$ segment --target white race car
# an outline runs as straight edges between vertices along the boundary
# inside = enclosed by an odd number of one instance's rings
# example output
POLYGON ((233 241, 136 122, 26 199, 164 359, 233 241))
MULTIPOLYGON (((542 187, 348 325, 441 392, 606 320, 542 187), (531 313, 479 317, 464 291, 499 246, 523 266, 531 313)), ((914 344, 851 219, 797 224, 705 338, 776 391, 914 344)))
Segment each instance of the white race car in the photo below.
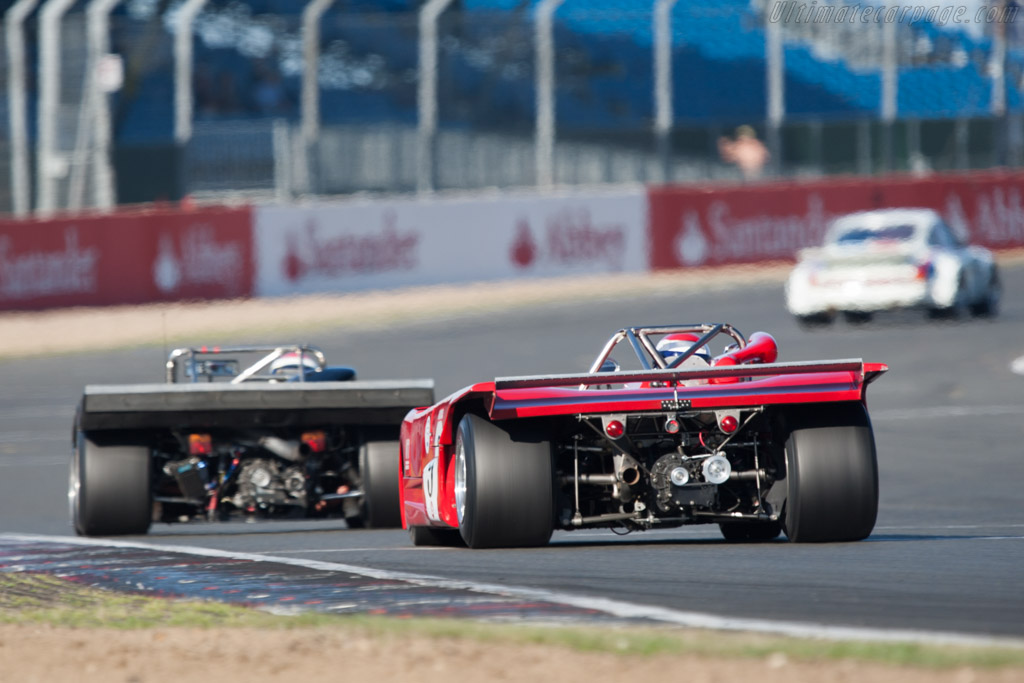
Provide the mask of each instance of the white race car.
POLYGON ((997 312, 1001 291, 997 268, 991 252, 983 247, 968 245, 932 209, 907 208, 877 210, 854 213, 837 218, 827 230, 823 246, 802 250, 785 287, 787 309, 803 324, 829 324, 840 311, 849 322, 865 322, 877 311, 908 308, 924 309, 932 317, 958 317, 965 312, 978 316, 994 316, 997 312))

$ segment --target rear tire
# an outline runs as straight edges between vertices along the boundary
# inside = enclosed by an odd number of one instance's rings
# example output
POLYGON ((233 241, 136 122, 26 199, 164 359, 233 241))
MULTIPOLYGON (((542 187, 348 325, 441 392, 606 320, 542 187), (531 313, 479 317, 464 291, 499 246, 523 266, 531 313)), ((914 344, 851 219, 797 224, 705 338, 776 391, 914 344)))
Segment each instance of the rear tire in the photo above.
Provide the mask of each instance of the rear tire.
POLYGON ((972 304, 970 310, 972 315, 978 317, 997 317, 999 305, 1001 299, 1002 289, 997 269, 993 266, 988 287, 982 299, 972 304))
POLYGON ((455 547, 465 547, 465 543, 458 529, 445 529, 433 527, 415 526, 409 528, 410 537, 414 546, 455 547))
POLYGON ((469 414, 460 421, 456 441, 456 497, 460 534, 470 548, 544 546, 550 539, 554 526, 554 497, 552 452, 550 442, 530 443, 513 441, 509 434, 484 418, 469 414), (460 476, 464 476, 464 492, 460 488, 460 476))
POLYGON ((73 526, 77 534, 85 536, 105 536, 148 533, 152 515, 151 476, 151 456, 148 447, 135 445, 99 445, 80 431, 76 436, 69 479, 69 503, 73 526))
POLYGON ((400 468, 399 441, 371 441, 363 444, 360 449, 359 464, 363 495, 360 506, 360 516, 346 520, 351 528, 391 528, 402 527, 399 492, 400 482, 400 468))
POLYGON ((821 312, 805 315, 796 315, 795 317, 799 326, 805 329, 815 329, 830 326, 834 320, 834 315, 829 312, 821 312))
POLYGON ((723 536, 727 541, 736 542, 767 542, 775 539, 782 533, 782 526, 780 522, 736 521, 738 522, 720 522, 719 526, 723 536))
POLYGON ((820 405, 801 426, 792 430, 785 447, 787 466, 787 496, 783 516, 783 528, 791 542, 844 542, 864 539, 871 533, 877 517, 878 497, 877 459, 872 429, 866 412, 861 404, 844 404, 831 409, 820 405))
POLYGON ((869 311, 843 311, 843 317, 847 324, 852 325, 861 325, 870 322, 873 318, 873 313, 869 311))

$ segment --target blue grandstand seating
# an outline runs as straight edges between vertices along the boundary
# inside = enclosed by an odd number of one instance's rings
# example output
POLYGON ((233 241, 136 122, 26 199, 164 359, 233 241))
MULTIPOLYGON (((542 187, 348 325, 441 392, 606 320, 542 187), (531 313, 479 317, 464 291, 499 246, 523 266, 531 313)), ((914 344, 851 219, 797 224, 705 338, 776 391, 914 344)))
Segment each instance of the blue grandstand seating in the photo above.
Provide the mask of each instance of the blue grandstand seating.
MULTIPOLYGON (((565 0, 556 14, 556 44, 560 58, 557 104, 559 125, 590 130, 638 130, 648 127, 653 114, 650 3, 631 0, 565 0), (565 58, 568 52, 590 68, 574 75, 565 58)), ((765 34, 749 0, 678 0, 673 13, 674 111, 679 123, 728 125, 765 119, 765 34)), ((322 29, 325 41, 342 40, 355 60, 378 54, 385 65, 387 84, 323 91, 321 99, 325 123, 415 122, 415 93, 407 77, 417 63, 413 11, 421 4, 416 0, 347 0, 326 14, 322 29), (405 22, 352 20, 355 14, 406 14, 405 22)), ((983 69, 992 41, 919 22, 901 29, 927 39, 946 52, 955 49, 971 57, 958 66, 949 60, 900 67, 898 116, 929 119, 987 114, 990 103, 990 82, 983 69)), ((830 61, 817 57, 814 44, 788 40, 785 49, 786 112, 792 117, 843 120, 878 116, 881 88, 879 70, 854 66, 841 53, 830 61)), ((474 64, 465 51, 451 50, 442 53, 442 125, 508 126, 532 121, 534 101, 532 66, 518 77, 499 81, 474 64)), ((149 74, 138 89, 135 102, 124 114, 118 137, 124 141, 171 135, 171 72, 166 68, 149 74)), ((538 0, 462 0, 460 5, 468 20, 463 21, 459 40, 486 51, 494 24, 484 20, 502 14, 504 23, 520 22, 524 37, 531 36, 532 11, 538 0)), ((196 60, 214 73, 229 73, 244 100, 259 78, 254 61, 229 48, 207 48, 197 41, 196 60)), ((296 27, 303 3, 292 0, 250 0, 246 5, 253 16, 265 13, 288 15, 296 27)), ((283 85, 295 107, 282 115, 298 116, 298 76, 287 73, 283 85)), ((1021 94, 1015 87, 1007 87, 1009 107, 1021 108, 1021 94)), ((223 113, 227 117, 261 115, 244 105, 240 111, 223 113)), ((1012 56, 1017 74, 1024 73, 1024 58, 1012 56)))

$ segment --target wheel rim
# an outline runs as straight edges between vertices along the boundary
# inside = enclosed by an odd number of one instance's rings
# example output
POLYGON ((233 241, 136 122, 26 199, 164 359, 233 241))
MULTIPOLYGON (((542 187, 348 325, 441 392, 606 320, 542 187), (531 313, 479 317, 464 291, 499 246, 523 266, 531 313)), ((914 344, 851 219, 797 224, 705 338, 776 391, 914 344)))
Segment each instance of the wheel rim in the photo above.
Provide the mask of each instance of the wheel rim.
POLYGON ((67 493, 69 509, 69 514, 73 523, 77 525, 78 514, 77 513, 77 504, 80 493, 79 462, 77 447, 73 448, 72 462, 69 474, 68 489, 67 493))
POLYGON ((454 489, 458 522, 460 527, 462 526, 465 514, 467 483, 465 446, 462 439, 458 439, 457 443, 455 459, 455 484, 454 489))

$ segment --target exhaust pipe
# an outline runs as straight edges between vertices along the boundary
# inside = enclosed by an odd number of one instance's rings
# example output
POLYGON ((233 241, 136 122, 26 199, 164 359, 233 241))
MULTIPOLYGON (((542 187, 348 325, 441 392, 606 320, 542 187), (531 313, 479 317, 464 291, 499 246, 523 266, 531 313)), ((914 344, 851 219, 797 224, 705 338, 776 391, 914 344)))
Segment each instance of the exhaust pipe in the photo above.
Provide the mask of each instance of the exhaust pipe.
POLYGON ((580 473, 577 477, 570 475, 565 475, 561 478, 562 483, 569 484, 573 483, 577 481, 581 484, 602 485, 612 486, 619 481, 615 474, 607 473, 580 473))
POLYGON ((637 484, 640 480, 640 471, 638 467, 630 466, 622 468, 619 472, 619 481, 630 486, 637 484))

